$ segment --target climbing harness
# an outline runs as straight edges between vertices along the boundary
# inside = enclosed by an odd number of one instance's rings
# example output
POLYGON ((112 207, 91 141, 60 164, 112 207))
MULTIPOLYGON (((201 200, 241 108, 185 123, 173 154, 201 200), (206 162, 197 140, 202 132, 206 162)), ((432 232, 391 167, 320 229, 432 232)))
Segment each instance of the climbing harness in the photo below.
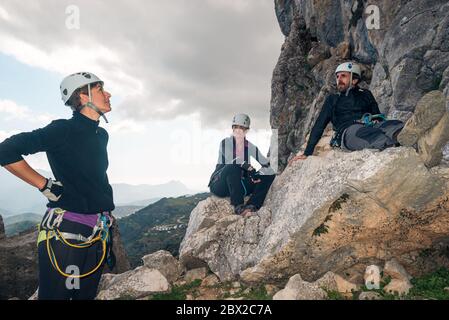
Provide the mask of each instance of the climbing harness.
MULTIPOLYGON (((371 127, 376 123, 376 121, 382 122, 387 120, 387 117, 383 114, 377 114, 373 115, 369 113, 365 113, 361 118, 360 120, 356 120, 355 119, 354 124, 362 124, 366 126, 371 127)), ((345 149, 344 146, 343 139, 344 141, 344 134, 346 130, 341 130, 339 131, 334 133, 334 134, 330 142, 330 146, 334 148, 340 148, 345 149)))
POLYGON ((59 231, 59 227, 62 222, 65 210, 58 208, 50 209, 39 226, 39 233, 37 243, 38 246, 42 241, 46 241, 47 252, 52 266, 63 276, 73 278, 83 278, 88 276, 97 271, 106 259, 108 266, 112 269, 111 265, 115 263, 113 260, 113 255, 111 251, 112 238, 110 233, 113 222, 112 216, 104 213, 100 213, 96 224, 91 235, 88 237, 84 237, 83 235, 64 232, 59 231), (102 256, 98 264, 90 271, 81 275, 74 275, 68 274, 62 271, 58 263, 54 251, 49 241, 53 238, 72 248, 79 249, 84 249, 90 247, 99 241, 102 243, 102 256), (71 243, 67 240, 73 240, 82 242, 77 244, 71 243))

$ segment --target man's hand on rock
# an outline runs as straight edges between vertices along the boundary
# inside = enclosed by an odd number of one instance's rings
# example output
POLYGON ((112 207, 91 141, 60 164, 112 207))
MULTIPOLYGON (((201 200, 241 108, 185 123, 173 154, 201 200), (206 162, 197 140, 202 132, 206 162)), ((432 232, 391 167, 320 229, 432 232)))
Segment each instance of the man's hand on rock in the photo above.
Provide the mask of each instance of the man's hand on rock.
POLYGON ((303 160, 307 159, 307 156, 303 154, 299 155, 298 155, 294 157, 289 161, 289 165, 290 165, 294 162, 299 160, 303 160))

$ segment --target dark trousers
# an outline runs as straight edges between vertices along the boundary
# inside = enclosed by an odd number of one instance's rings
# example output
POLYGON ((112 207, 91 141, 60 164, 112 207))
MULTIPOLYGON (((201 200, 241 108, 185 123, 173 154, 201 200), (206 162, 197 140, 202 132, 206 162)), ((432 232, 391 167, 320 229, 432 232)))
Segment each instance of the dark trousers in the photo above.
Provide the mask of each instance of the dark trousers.
POLYGON ((210 184, 210 191, 217 196, 222 197, 231 197, 231 204, 235 207, 244 203, 244 196, 250 196, 247 205, 253 205, 258 209, 262 206, 266 196, 275 177, 275 175, 262 175, 257 177, 262 181, 256 184, 252 182, 250 178, 242 178, 242 173, 243 169, 239 166, 230 164, 224 166, 217 179, 210 184))
POLYGON ((344 131, 342 141, 343 148, 352 151, 367 149, 374 149, 383 150, 387 148, 397 146, 397 134, 401 131, 404 126, 404 122, 397 120, 389 120, 377 123, 372 126, 366 126, 363 124, 353 124, 344 131))
MULTIPOLYGON (((98 287, 104 264, 94 273, 84 278, 79 279, 79 288, 68 288, 66 283, 73 284, 78 280, 72 279, 68 279, 62 275, 52 266, 47 250, 46 241, 42 241, 38 247, 39 275, 39 283, 38 300, 93 300, 96 296, 98 287)), ((78 249, 70 247, 52 237, 50 243, 61 271, 70 274, 74 273, 66 268, 69 266, 76 266, 79 270, 79 274, 83 274, 88 272, 95 268, 100 260, 103 252, 101 241, 97 242, 89 248, 78 249)), ((77 234, 81 234, 85 237, 89 237, 92 232, 92 228, 82 224, 76 223, 71 221, 63 220, 59 229, 62 232, 67 232, 77 234)), ((80 243, 76 241, 68 240, 71 243, 80 243)))

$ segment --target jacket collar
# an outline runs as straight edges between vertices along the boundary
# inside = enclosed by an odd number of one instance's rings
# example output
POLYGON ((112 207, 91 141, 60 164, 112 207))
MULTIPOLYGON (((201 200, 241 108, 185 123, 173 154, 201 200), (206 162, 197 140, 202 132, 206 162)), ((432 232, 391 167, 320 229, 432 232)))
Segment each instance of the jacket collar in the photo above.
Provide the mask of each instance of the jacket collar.
POLYGON ((89 118, 79 112, 75 112, 77 111, 73 112, 73 118, 72 118, 77 124, 78 125, 88 129, 92 129, 95 130, 98 128, 99 124, 100 121, 98 120, 96 121, 89 118))

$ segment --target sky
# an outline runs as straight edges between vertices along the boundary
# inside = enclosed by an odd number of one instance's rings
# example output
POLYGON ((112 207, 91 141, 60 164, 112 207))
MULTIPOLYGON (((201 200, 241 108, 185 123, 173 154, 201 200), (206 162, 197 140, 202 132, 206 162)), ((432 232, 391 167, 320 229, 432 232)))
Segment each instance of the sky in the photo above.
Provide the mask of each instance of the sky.
MULTIPOLYGON (((206 190, 209 177, 215 167, 220 140, 229 135, 232 116, 237 113, 249 113, 253 125, 248 137, 264 152, 268 152, 270 133, 269 117, 272 73, 278 58, 284 38, 277 23, 273 0, 127 0, 101 1, 69 0, 1 0, 0 6, 0 141, 16 133, 42 127, 55 119, 71 117, 71 110, 63 105, 59 91, 59 85, 64 76, 75 72, 86 71, 93 72, 105 82, 105 89, 112 94, 112 112, 107 115, 109 122, 100 124, 110 133, 108 149, 110 165, 108 175, 112 183, 147 184, 158 184, 177 179, 194 190, 206 190)), ((44 153, 25 157, 37 169, 50 170, 44 153)))

